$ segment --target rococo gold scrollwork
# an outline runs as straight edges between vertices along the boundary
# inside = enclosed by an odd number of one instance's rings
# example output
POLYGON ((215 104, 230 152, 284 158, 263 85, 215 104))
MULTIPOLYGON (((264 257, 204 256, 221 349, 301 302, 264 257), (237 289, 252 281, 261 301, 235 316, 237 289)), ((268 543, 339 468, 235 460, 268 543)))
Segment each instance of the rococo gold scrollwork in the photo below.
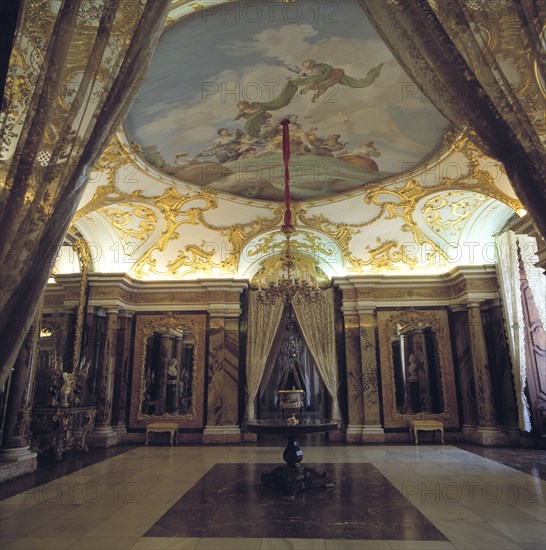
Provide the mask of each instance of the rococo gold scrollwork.
POLYGON ((127 193, 118 190, 115 185, 98 186, 94 195, 90 201, 76 212, 74 222, 92 212, 98 211, 114 220, 119 229, 126 238, 135 237, 142 240, 150 236, 155 229, 158 218, 152 209, 156 209, 161 213, 165 225, 158 240, 149 247, 140 257, 133 267, 134 275, 138 278, 142 278, 148 273, 177 276, 177 271, 183 266, 192 266, 206 255, 203 249, 189 247, 184 251, 180 251, 176 259, 169 263, 165 272, 158 269, 155 254, 164 251, 169 242, 179 237, 178 229, 185 224, 196 225, 199 221, 201 211, 216 208, 217 202, 215 192, 208 190, 203 190, 198 194, 190 196, 183 195, 173 188, 167 189, 162 195, 154 196, 146 196, 139 190, 127 193), (131 230, 126 227, 128 220, 125 215, 133 215, 144 219, 139 230, 131 230), (106 207, 126 203, 134 206, 132 213, 125 212, 118 209, 110 209, 106 207))
POLYGON ((466 221, 468 220, 478 207, 488 200, 487 196, 474 194, 470 198, 463 192, 451 192, 435 197, 428 200, 423 207, 423 213, 425 220, 435 232, 448 232, 453 236, 460 232, 466 221), (449 208, 450 219, 444 220, 442 209, 449 208))
MULTIPOLYGON (((416 179, 409 179, 402 187, 388 187, 383 184, 379 184, 366 191, 364 203, 379 207, 386 220, 401 218, 403 222, 402 230, 411 233, 416 244, 421 245, 429 245, 430 249, 427 255, 430 261, 434 258, 447 258, 445 251, 423 233, 416 222, 415 215, 417 204, 426 197, 443 191, 450 192, 455 190, 462 191, 471 191, 497 200, 516 211, 521 207, 521 202, 507 195, 494 184, 495 179, 492 172, 482 169, 479 160, 484 156, 469 139, 460 135, 456 138, 453 133, 448 133, 445 139, 453 143, 453 151, 460 151, 467 159, 466 165, 468 171, 455 178, 444 176, 440 178, 440 183, 432 185, 424 185, 416 179)), ((393 245, 391 250, 396 250, 397 254, 404 254, 393 245)), ((376 255, 370 259, 372 264, 376 265, 375 260, 376 255)), ((497 170, 502 170, 500 164, 495 164, 497 170)), ((409 258, 405 256, 403 261, 407 262, 409 258)), ((377 252, 377 248, 369 252, 377 252)), ((476 208, 481 203, 475 203, 476 208)), ((456 214, 461 217, 461 211, 456 214)))
POLYGON ((152 233, 156 227, 158 219, 156 214, 148 207, 131 203, 127 203, 125 206, 132 209, 130 212, 119 208, 110 208, 112 209, 103 208, 102 212, 110 221, 113 227, 118 230, 122 242, 126 243, 131 239, 139 241, 145 241, 152 233), (138 229, 134 229, 130 226, 132 217, 144 220, 138 224, 138 229))
POLYGON ((243 248, 248 241, 261 233, 274 228, 280 225, 282 221, 284 212, 283 207, 272 208, 273 217, 269 218, 259 216, 250 222, 246 223, 238 223, 230 225, 224 225, 220 226, 211 224, 205 220, 202 212, 198 213, 199 221, 206 228, 217 232, 223 236, 227 236, 233 250, 226 259, 218 265, 224 272, 236 273, 243 248))

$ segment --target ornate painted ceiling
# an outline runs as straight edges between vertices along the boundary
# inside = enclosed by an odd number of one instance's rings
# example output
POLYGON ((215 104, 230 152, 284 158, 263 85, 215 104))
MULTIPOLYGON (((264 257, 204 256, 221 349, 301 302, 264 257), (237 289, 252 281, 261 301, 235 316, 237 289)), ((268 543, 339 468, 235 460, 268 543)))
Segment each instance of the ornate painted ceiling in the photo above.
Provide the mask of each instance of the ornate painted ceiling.
POLYGON ((195 13, 164 32, 145 81, 125 121, 126 134, 140 147, 139 156, 160 171, 181 181, 258 199, 282 200, 284 185, 280 120, 288 117, 291 121, 291 184, 293 197, 298 200, 314 199, 359 188, 368 183, 387 178, 422 161, 438 148, 449 124, 415 88, 371 26, 357 2, 317 2, 313 0, 300 0, 296 3, 242 1, 195 13))
MULTIPOLYGON (((279 232, 283 214, 278 124, 286 115, 291 117, 292 180, 298 264, 320 280, 354 273, 419 274, 448 272, 458 265, 494 263, 493 236, 521 207, 502 168, 449 128, 446 120, 419 94, 372 29, 357 2, 298 2, 174 2, 167 26, 144 83, 122 128, 98 163, 73 222, 72 232, 87 239, 93 271, 126 274, 140 280, 164 280, 242 278, 258 282, 274 271, 284 238, 279 232)), ((75 255, 64 246, 54 270, 59 273, 75 271, 75 255)))

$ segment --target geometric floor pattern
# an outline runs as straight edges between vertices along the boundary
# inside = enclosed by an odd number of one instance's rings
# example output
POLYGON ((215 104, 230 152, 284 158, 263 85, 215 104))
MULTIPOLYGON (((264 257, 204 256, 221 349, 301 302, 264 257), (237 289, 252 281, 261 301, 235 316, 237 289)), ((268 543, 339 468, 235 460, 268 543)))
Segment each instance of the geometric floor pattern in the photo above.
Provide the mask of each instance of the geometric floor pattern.
POLYGON ((300 492, 293 501, 284 499, 281 489, 260 485, 260 475, 265 470, 272 470, 277 464, 216 464, 146 532, 144 536, 219 537, 261 537, 272 538, 281 533, 283 538, 330 539, 409 540, 445 541, 446 539, 407 498, 400 493, 373 465, 367 463, 309 464, 318 471, 329 474, 329 479, 334 481, 335 487, 310 489, 300 492))
POLYGON ((329 473, 336 486, 323 492, 311 491, 288 503, 255 485, 260 473, 279 463, 284 446, 140 446, 0 500, 0 546, 2 550, 79 549, 121 550, 125 549, 266 550, 288 549, 315 550, 432 550, 455 549, 478 550, 543 550, 546 546, 546 481, 496 461, 491 453, 488 458, 450 445, 387 445, 383 446, 335 445, 304 447, 304 463, 329 473))

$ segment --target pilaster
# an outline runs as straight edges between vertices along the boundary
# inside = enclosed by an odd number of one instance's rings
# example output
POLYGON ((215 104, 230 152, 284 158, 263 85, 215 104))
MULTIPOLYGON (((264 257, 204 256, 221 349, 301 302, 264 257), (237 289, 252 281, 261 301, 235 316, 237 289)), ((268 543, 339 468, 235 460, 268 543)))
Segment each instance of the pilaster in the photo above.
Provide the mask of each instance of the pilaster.
POLYGON ((496 417, 488 361, 485 335, 481 317, 480 302, 476 300, 467 301, 469 330, 472 358, 472 363, 478 412, 478 427, 473 436, 473 440, 483 445, 492 445, 505 443, 505 437, 496 425, 496 417))
POLYGON ((358 312, 359 318, 360 340, 360 350, 362 365, 362 379, 364 414, 364 425, 362 433, 362 438, 363 442, 375 443, 381 443, 385 441, 385 436, 381 420, 379 389, 379 379, 375 333, 374 307, 359 307, 358 312))
POLYGON ((215 315, 210 318, 209 331, 209 362, 207 412, 207 424, 205 428, 203 442, 208 443, 218 443, 241 442, 240 428, 237 424, 238 383, 238 354, 239 350, 238 319, 223 315, 215 315))
POLYGON ((104 360, 101 371, 98 394, 97 415, 94 431, 89 435, 87 440, 90 446, 106 448, 117 444, 118 440, 118 433, 114 431, 111 424, 112 416, 114 378, 116 355, 116 347, 118 323, 118 308, 107 308, 106 335, 104 353, 104 360))
POLYGON ((348 411, 347 442, 352 443, 358 443, 362 442, 362 430, 364 419, 363 384, 360 350, 360 335, 358 315, 346 313, 344 317, 345 347, 347 378, 348 406, 348 411))

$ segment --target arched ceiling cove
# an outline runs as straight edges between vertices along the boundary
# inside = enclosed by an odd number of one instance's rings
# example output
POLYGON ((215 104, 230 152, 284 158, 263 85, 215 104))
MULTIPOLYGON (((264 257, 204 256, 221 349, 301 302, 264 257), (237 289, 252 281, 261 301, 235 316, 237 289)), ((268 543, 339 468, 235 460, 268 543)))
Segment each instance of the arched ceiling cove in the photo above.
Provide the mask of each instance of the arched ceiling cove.
MULTIPOLYGON (((208 278, 242 278, 260 282, 273 274, 281 245, 283 206, 276 166, 281 164, 275 128, 282 117, 292 115, 292 166, 297 254, 305 269, 321 280, 337 276, 368 273, 417 274, 448 272, 458 265, 494 263, 492 237, 521 207, 500 164, 486 157, 467 140, 451 130, 445 119, 416 90, 368 23, 357 2, 334 3, 299 0, 294 3, 279 2, 252 25, 249 20, 258 17, 257 2, 174 2, 167 26, 144 83, 125 122, 95 168, 72 225, 90 243, 93 270, 108 273, 124 273, 141 280, 178 280, 208 278), (327 72, 329 66, 350 79, 325 88, 324 95, 312 102, 323 74, 309 84, 297 84, 293 98, 284 106, 255 106, 258 118, 246 112, 240 94, 221 94, 222 84, 250 94, 251 82, 271 91, 290 77, 308 78, 291 72, 311 58, 327 72), (365 87, 351 87, 380 65, 365 87), (324 96, 334 92, 338 103, 327 103, 324 96), (263 163, 269 163, 270 180, 265 181, 263 163), (341 9, 334 13, 325 8, 334 5, 341 9), (222 127, 232 136, 220 136, 222 127)), ((64 256, 56 272, 70 272, 64 256)))

